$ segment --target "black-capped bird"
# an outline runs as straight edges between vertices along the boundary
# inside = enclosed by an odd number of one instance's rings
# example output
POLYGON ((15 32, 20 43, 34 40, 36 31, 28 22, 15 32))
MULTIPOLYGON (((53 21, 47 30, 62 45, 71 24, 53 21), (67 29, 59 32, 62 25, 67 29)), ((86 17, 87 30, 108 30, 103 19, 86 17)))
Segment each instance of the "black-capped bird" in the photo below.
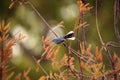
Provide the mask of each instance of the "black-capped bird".
POLYGON ((74 33, 75 32, 72 31, 68 32, 65 36, 59 37, 55 39, 52 40, 54 43, 59 44, 63 42, 68 39, 71 40, 75 40, 74 33))

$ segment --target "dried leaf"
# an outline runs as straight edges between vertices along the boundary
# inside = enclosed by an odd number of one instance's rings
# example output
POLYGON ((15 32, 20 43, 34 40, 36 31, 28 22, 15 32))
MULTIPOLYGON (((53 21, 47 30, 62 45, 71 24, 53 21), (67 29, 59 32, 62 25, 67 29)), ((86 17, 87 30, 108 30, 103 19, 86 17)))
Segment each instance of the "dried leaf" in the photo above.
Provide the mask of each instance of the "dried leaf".
POLYGON ((96 49, 96 56, 95 54, 97 61, 102 62, 103 58, 102 52, 103 48, 102 47, 99 51, 97 46, 96 49))
POLYGON ((40 68, 39 67, 41 59, 37 60, 37 65, 36 72, 38 72, 40 68))
POLYGON ((25 80, 32 80, 28 77, 29 76, 25 77, 25 80))
POLYGON ((6 41, 8 39, 9 35, 8 33, 7 35, 3 35, 2 38, 3 41, 6 41))
POLYGON ((83 41, 81 44, 80 42, 80 47, 82 55, 83 54, 85 54, 85 51, 83 41))
POLYGON ((49 60, 51 59, 54 53, 53 54, 54 50, 52 46, 52 48, 49 47, 48 51, 45 52, 47 52, 46 59, 49 60))
POLYGON ((9 9, 12 9, 14 7, 15 3, 16 2, 11 2, 10 6, 9 4, 9 9))
POLYGON ((84 68, 84 62, 82 60, 80 63, 80 67, 83 68, 84 68))
POLYGON ((25 38, 27 36, 25 36, 20 33, 18 38, 18 42, 19 41, 25 38))
POLYGON ((13 72, 11 73, 7 76, 5 80, 10 80, 13 76, 15 73, 13 72))
POLYGON ((48 78, 45 76, 43 76, 38 79, 40 80, 46 80, 48 78))
POLYGON ((3 41, 1 37, 0 38, 0 43, 3 41))
POLYGON ((2 20, 1 25, 2 31, 3 31, 5 24, 4 20, 2 20))
POLYGON ((115 64, 118 58, 117 54, 114 52, 113 59, 113 61, 115 64))
POLYGON ((65 66, 69 65, 67 64, 68 58, 69 57, 65 54, 61 60, 60 63, 60 65, 65 66))
POLYGON ((102 53, 100 53, 99 56, 99 61, 102 62, 103 58, 102 53))
POLYGON ((26 79, 28 75, 28 74, 31 70, 31 68, 28 68, 28 70, 24 71, 23 75, 26 79))
POLYGON ((10 29, 10 27, 11 23, 10 22, 6 24, 8 25, 5 25, 4 29, 6 32, 6 34, 10 29), (8 31, 6 31, 6 30, 7 30, 8 31))
POLYGON ((12 68, 5 69, 3 70, 3 74, 7 73, 7 72, 11 71, 17 67, 10 67, 12 68))
POLYGON ((61 22, 57 24, 54 28, 54 29, 59 27, 63 27, 64 22, 62 20, 61 22))
POLYGON ((95 50, 96 52, 94 53, 98 54, 99 53, 98 48, 98 47, 97 45, 95 50))
POLYGON ((80 0, 81 1, 77 1, 78 6, 79 8, 79 10, 82 14, 82 12, 86 12, 90 10, 91 9, 93 8, 89 6, 91 4, 87 3, 85 4, 80 0))
POLYGON ((60 46, 58 46, 56 50, 54 52, 52 58, 57 58, 57 55, 60 49, 60 46))
POLYGON ((88 22, 82 22, 84 23, 77 25, 79 26, 76 26, 74 30, 78 30, 79 28, 88 26, 89 24, 86 23, 88 22))
POLYGON ((9 9, 12 9, 16 3, 17 4, 21 5, 25 4, 25 0, 11 0, 11 4, 9 5, 9 9))
POLYGON ((90 52, 92 45, 89 45, 86 51, 86 53, 90 53, 90 52))
POLYGON ((74 68, 74 60, 75 60, 72 56, 70 59, 70 66, 73 71, 74 68))
POLYGON ((15 78, 15 80, 21 80, 22 73, 19 73, 15 78))

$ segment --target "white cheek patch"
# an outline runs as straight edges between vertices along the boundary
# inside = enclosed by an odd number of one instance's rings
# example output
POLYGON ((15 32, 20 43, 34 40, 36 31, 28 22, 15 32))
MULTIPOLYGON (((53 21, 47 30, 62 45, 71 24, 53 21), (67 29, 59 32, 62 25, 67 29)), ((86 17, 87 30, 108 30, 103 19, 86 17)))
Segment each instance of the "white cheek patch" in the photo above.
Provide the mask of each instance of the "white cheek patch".
POLYGON ((72 38, 68 38, 68 40, 75 40, 75 37, 70 37, 72 38))

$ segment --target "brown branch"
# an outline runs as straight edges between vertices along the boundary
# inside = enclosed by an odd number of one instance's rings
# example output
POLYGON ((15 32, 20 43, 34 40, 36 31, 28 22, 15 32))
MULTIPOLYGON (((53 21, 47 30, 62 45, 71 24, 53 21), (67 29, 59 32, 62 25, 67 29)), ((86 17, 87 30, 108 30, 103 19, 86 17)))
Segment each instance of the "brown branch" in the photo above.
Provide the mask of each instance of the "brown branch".
MULTIPOLYGON (((29 56, 30 60, 31 58, 33 62, 38 65, 41 70, 47 75, 45 76, 49 76, 49 75, 45 69, 43 68, 41 64, 37 64, 37 58, 32 54, 34 54, 36 53, 31 50, 32 49, 27 49, 21 42, 20 45, 20 46, 27 56, 29 56), (29 53, 29 54, 28 55, 28 53, 29 53)), ((41 61, 43 59, 41 56, 41 61)))
MULTIPOLYGON (((87 46, 85 34, 85 27, 84 26, 80 27, 82 28, 82 33, 81 31, 82 36, 81 34, 83 45, 84 43, 84 48, 86 51, 87 47, 87 46)), ((79 25, 84 22, 84 11, 80 11, 79 9, 78 21, 78 25, 79 25)), ((77 29, 77 34, 76 38, 79 39, 80 38, 79 31, 81 29, 77 29)), ((76 39, 77 43, 77 50, 81 49, 80 48, 79 46, 80 42, 77 40, 76 39)), ((79 65, 80 69, 80 71, 83 75, 83 71, 81 65, 79 65)), ((79 64, 81 64, 81 58, 78 57, 79 64)), ((82 76, 80 76, 81 80, 83 80, 85 78, 82 76)), ((85 4, 85 1, 84 0, 80 0, 83 2, 81 3, 85 4)), ((78 4, 78 7, 83 8, 79 6, 79 2, 78 4)), ((77 0, 79 1, 81 1, 79 0, 77 0)))
MULTIPOLYGON (((50 77, 46 70, 40 65, 42 64, 39 64, 40 69, 47 75, 45 76, 49 76, 50 77)), ((35 63, 37 64, 37 59, 34 57, 36 56, 32 56, 35 63)))
POLYGON ((95 11, 96 15, 96 25, 97 31, 101 44, 104 45, 104 43, 99 30, 98 20, 98 16, 97 9, 98 0, 96 0, 96 9, 95 7, 96 11, 95 9, 96 13, 95 11))
POLYGON ((105 44, 106 43, 104 43, 99 30, 98 20, 98 16, 97 13, 98 15, 97 10, 97 2, 98 4, 97 0, 96 1, 96 11, 95 9, 96 13, 95 11, 96 15, 96 26, 98 35, 101 43, 104 47, 104 50, 107 52, 108 58, 109 59, 111 64, 112 64, 112 57, 110 53, 110 52, 105 44))
MULTIPOLYGON (((113 61, 112 60, 112 56, 109 50, 107 45, 104 43, 99 30, 98 21, 98 14, 97 16, 98 12, 97 14, 97 8, 98 0, 96 0, 96 11, 95 9, 96 13, 96 26, 99 38, 101 43, 104 47, 104 49, 107 54, 107 56, 110 62, 112 69, 115 70, 115 65, 113 61)), ((118 75, 114 74, 114 80, 117 80, 117 76, 118 75)))
MULTIPOLYGON (((107 80, 112 76, 114 76, 114 74, 119 74, 120 72, 120 68, 119 68, 116 70, 108 72, 101 76, 101 77, 105 77, 104 76, 108 77, 108 79, 104 79, 102 80, 107 80)), ((113 79, 116 80, 118 79, 113 79)))
MULTIPOLYGON (((80 49, 79 44, 80 44, 80 40, 79 40, 77 40, 78 38, 79 39, 80 35, 79 34, 79 29, 77 29, 77 31, 75 32, 77 32, 76 36, 77 39, 75 40, 77 41, 76 44, 77 42, 76 46, 77 44, 77 50, 79 50, 80 49)), ((81 65, 79 65, 80 71, 83 75, 83 71, 81 65)), ((78 57, 79 64, 81 64, 81 58, 78 57)), ((80 17, 78 20, 78 26, 80 23, 80 17)), ((85 77, 81 76, 81 80, 83 80, 83 78, 85 77)), ((80 16, 80 12, 79 15, 77 16, 80 16)))
POLYGON ((111 46, 116 48, 120 48, 120 43, 114 42, 115 41, 110 41, 106 43, 106 46, 111 46))
MULTIPOLYGON (((120 73, 120 68, 118 69, 113 71, 108 73, 109 74, 104 75, 106 76, 110 77, 108 76, 114 76, 112 75, 120 73)), ((118 79, 113 79, 116 80, 118 79)))
POLYGON ((120 0, 115 0, 114 7, 114 26, 115 36, 117 37, 118 41, 119 43, 120 41, 120 35, 118 27, 118 21, 120 10, 120 0))
POLYGON ((57 38, 59 36, 53 31, 51 27, 48 23, 43 17, 40 13, 39 11, 38 13, 38 11, 30 1, 28 1, 24 3, 27 4, 31 6, 32 8, 42 20, 52 32, 57 38))
MULTIPOLYGON (((81 34, 82 38, 82 41, 84 45, 84 49, 86 50, 87 49, 87 45, 85 33, 85 28, 86 27, 82 26, 82 36, 81 34)), ((84 12, 80 13, 81 15, 81 20, 82 18, 81 23, 85 22, 84 21, 84 12)), ((80 68, 81 72, 82 73, 83 73, 82 68, 80 68)), ((81 77, 81 80, 85 79, 83 78, 85 77, 81 77)), ((80 62, 81 62, 80 58, 79 61, 80 62)))
MULTIPOLYGON (((0 56, 0 63, 3 63, 3 59, 4 49, 4 42, 3 40, 0 44, 1 45, 0 48, 1 51, 0 56)), ((1 64, 0 69, 0 80, 4 79, 3 78, 3 68, 1 64)), ((0 26, 3 27, 2 23, 3 25, 2 20, 0 23, 2 24, 0 26)), ((2 35, 1 33, 0 37, 4 36, 2 35)))
MULTIPOLYGON (((3 59, 4 49, 4 45, 2 41, 1 45, 1 49, 0 58, 0 60, 1 58, 0 63, 3 63, 3 59)), ((3 68, 1 64, 0 69, 0 80, 2 80, 3 76, 3 68)))
MULTIPOLYGON (((85 33, 85 27, 83 25, 82 30, 82 39, 84 46, 85 51, 87 49, 87 45, 85 33)), ((84 15, 83 14, 85 13, 82 13, 82 19, 81 23, 85 22, 84 21, 84 15)))

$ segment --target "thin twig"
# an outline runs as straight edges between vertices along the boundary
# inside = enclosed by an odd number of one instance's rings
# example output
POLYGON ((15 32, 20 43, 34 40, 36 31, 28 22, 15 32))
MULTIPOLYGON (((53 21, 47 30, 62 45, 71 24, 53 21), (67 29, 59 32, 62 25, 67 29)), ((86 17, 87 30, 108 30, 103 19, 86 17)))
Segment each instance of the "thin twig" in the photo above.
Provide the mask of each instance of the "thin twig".
POLYGON ((68 47, 72 52, 74 54, 82 60, 87 62, 88 59, 92 61, 90 62, 97 63, 95 60, 89 57, 83 55, 79 53, 70 47, 68 47), (86 61, 86 59, 87 59, 87 60, 86 61))
MULTIPOLYGON (((87 49, 86 40, 85 33, 85 29, 84 28, 86 27, 82 26, 82 33, 81 37, 82 35, 82 39, 84 46, 85 51, 87 49)), ((84 12, 81 12, 79 9, 78 21, 78 25, 79 25, 84 22, 84 14, 83 16, 84 12)), ((80 36, 79 33, 79 29, 77 29, 77 36, 76 36, 79 40, 80 36)), ((77 41, 77 49, 79 50, 80 49, 79 44, 80 44, 78 40, 77 41)), ((81 65, 79 65, 80 69, 80 71, 83 75, 83 71, 81 65)), ((78 57, 79 64, 81 64, 81 58, 78 57)), ((81 80, 83 80, 85 78, 82 76, 80 76, 81 80)), ((84 1, 82 0, 82 1, 84 5, 84 1)), ((81 42, 81 41, 80 40, 80 42, 81 42)))
POLYGON ((95 9, 96 13, 96 26, 99 38, 102 45, 104 45, 104 43, 99 30, 98 19, 97 6, 97 2, 98 4, 97 0, 96 1, 96 11, 95 9))
MULTIPOLYGON (((98 16, 97 13, 98 15, 97 10, 97 5, 98 7, 97 3, 98 5, 98 0, 96 0, 96 11, 95 9, 96 17, 96 26, 99 38, 101 43, 104 47, 104 49, 106 52, 109 60, 111 64, 112 69, 114 70, 115 69, 115 65, 113 61, 112 60, 112 56, 109 50, 107 45, 104 43, 99 30, 98 20, 98 16)), ((117 77, 115 73, 114 75, 114 79, 116 80, 116 76, 117 77)))
POLYGON ((29 53, 30 57, 34 62, 35 63, 39 66, 42 71, 43 71, 48 77, 49 75, 41 65, 42 64, 37 64, 37 60, 33 54, 31 54, 35 52, 31 52, 30 50, 26 49, 22 43, 20 43, 20 45, 25 52, 26 52, 30 51, 29 53))
POLYGON ((99 30, 98 20, 98 16, 97 13, 98 15, 97 10, 97 2, 98 4, 97 0, 96 1, 96 11, 95 9, 96 13, 96 26, 99 38, 101 43, 104 47, 104 50, 107 52, 109 60, 110 60, 111 66, 112 64, 112 57, 110 53, 110 52, 105 44, 106 43, 104 43, 99 30))
MULTIPOLYGON (((4 41, 2 41, 1 43, 1 47, 0 51, 1 49, 0 58, 0 63, 3 63, 3 59, 4 51, 4 41)), ((3 78, 3 66, 1 64, 0 69, 0 80, 4 79, 3 78)), ((2 20, 0 23, 2 24, 0 26, 3 27, 3 25, 2 20)), ((2 33, 1 36, 3 36, 2 33)))
POLYGON ((114 27, 115 35, 120 43, 120 35, 118 27, 118 20, 120 11, 119 7, 120 9, 120 0, 115 0, 114 7, 114 27))
POLYGON ((53 33, 57 38, 59 36, 53 31, 51 27, 43 17, 33 5, 30 1, 28 1, 24 3, 27 4, 31 6, 32 8, 42 20, 53 33))
MULTIPOLYGON (((38 64, 41 70, 48 76, 49 76, 49 75, 45 69, 40 65, 42 64, 38 64)), ((37 63, 37 59, 33 56, 32 56, 35 62, 37 63)))
MULTIPOLYGON (((77 44, 77 50, 81 49, 80 48, 79 45, 81 41, 79 40, 76 40, 78 39, 79 39, 80 35, 79 34, 79 29, 77 29, 76 34, 77 32, 76 36, 77 39, 75 40, 78 42, 76 42, 77 44)), ((80 71, 83 75, 83 71, 81 65, 79 65, 80 71)), ((81 64, 81 58, 78 57, 79 64, 81 64)), ((78 20, 78 26, 80 23, 80 17, 78 20)), ((83 80, 84 77, 82 75, 81 80, 83 80)), ((78 13, 80 14, 80 12, 78 13)), ((79 16, 80 16, 81 15, 79 15, 79 16)))
MULTIPOLYGON (((84 46, 85 51, 87 48, 86 38, 85 33, 85 27, 83 25, 82 30, 82 39, 84 46)), ((82 15, 82 24, 84 21, 84 14, 83 16, 84 13, 85 12, 81 13, 82 15)))
POLYGON ((110 46, 118 48, 120 48, 120 43, 115 42, 111 41, 110 41, 106 43, 106 46, 110 46))
MULTIPOLYGON (((3 45, 4 47, 3 43, 2 41, 1 46, 2 44, 1 48, 2 46, 1 51, 0 56, 1 54, 0 59, 1 57, 0 63, 3 63, 3 56, 4 52, 3 48, 4 50, 3 45)), ((3 76, 3 68, 1 64, 0 69, 0 80, 2 80, 3 76)))

